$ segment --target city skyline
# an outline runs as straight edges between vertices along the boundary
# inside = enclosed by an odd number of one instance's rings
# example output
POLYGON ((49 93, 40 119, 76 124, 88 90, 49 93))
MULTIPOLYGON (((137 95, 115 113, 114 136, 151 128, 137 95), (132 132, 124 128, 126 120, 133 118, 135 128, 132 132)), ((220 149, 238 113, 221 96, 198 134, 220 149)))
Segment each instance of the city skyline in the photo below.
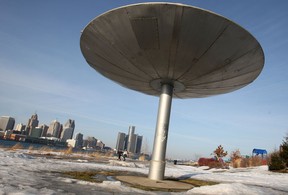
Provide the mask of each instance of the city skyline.
MULTIPOLYGON (((43 2, 32 0, 27 2, 5 1, 0 2, 0 92, 0 116, 11 116, 15 118, 16 124, 21 123, 26 124, 29 117, 37 110, 40 123, 50 124, 52 118, 57 118, 60 122, 71 118, 78 122, 74 134, 81 132, 85 135, 95 135, 109 146, 114 147, 117 140, 117 133, 126 131, 127 127, 133 125, 140 129, 138 133, 147 139, 147 144, 151 152, 154 136, 156 121, 158 98, 124 88, 97 73, 87 64, 80 51, 80 36, 83 29, 92 19, 109 10, 125 5, 143 2, 137 0, 97 2, 90 0, 84 2, 73 2, 66 0, 60 2, 54 1, 47 1, 43 2)), ((288 30, 288 2, 283 0, 276 3, 269 0, 264 0, 260 2, 246 0, 242 1, 229 1, 175 0, 170 2, 181 3, 206 9, 228 18, 245 28, 257 39, 263 48, 265 56, 265 62, 263 71, 255 81, 246 87, 232 93, 207 98, 183 100, 173 99, 166 158, 192 158, 196 155, 209 157, 211 153, 220 144, 229 152, 239 148, 242 154, 250 155, 254 147, 265 149, 269 152, 279 147, 288 130, 287 118, 288 114, 288 68, 287 64, 288 30)))
POLYGON ((126 151, 130 153, 138 154, 142 153, 141 152, 143 138, 144 137, 137 134, 135 134, 135 126, 129 126, 128 130, 128 134, 126 134, 122 132, 118 132, 117 140, 115 149, 117 150, 115 151, 126 151))
MULTIPOLYGON (((75 120, 69 118, 66 123, 62 124, 61 122, 56 119, 52 120, 48 126, 44 123, 39 124, 38 115, 39 114, 35 113, 27 120, 29 121, 25 124, 21 123, 17 123, 13 116, 0 116, 0 132, 8 130, 9 131, 18 131, 22 134, 28 136, 40 138, 40 137, 44 137, 49 138, 47 137, 59 138, 60 142, 65 142, 69 139, 73 139, 77 140, 77 136, 82 135, 82 140, 84 135, 80 132, 74 134, 75 126, 75 120), (5 127, 3 126, 6 122, 5 127)), ((138 134, 135 134, 137 139, 134 146, 137 154, 141 152, 142 140, 143 136, 139 136, 138 134), (141 138, 140 142, 137 140, 141 138)), ((86 135, 85 139, 89 139, 93 138, 105 145, 101 140, 102 139, 94 138, 98 136, 86 135)), ((129 126, 129 134, 130 132, 130 127, 134 128, 131 134, 134 134, 135 126, 129 126)), ((106 146, 110 147, 114 150, 114 146, 106 145, 106 146)), ((129 149, 129 152, 134 152, 129 149)))
POLYGON ((0 139, 8 140, 13 141, 19 142, 36 143, 46 145, 51 145, 63 147, 70 147, 79 149, 92 150, 109 150, 114 148, 107 146, 106 147, 104 142, 99 139, 97 139, 93 136, 88 135, 84 140, 83 138, 83 134, 77 133, 74 137, 73 135, 75 127, 75 120, 69 119, 63 126, 58 120, 53 120, 48 127, 46 124, 37 125, 39 124, 38 116, 35 112, 28 120, 27 125, 20 123, 15 126, 15 119, 10 116, 0 116, 0 139))
MULTIPOLYGON (((61 138, 66 136, 66 139, 72 139, 74 134, 75 126, 75 120, 71 119, 67 119, 67 121, 64 125, 64 123, 62 123, 56 119, 50 121, 50 126, 48 126, 47 125, 47 123, 40 123, 38 119, 38 115, 39 114, 35 113, 29 118, 27 123, 21 122, 20 123, 15 120, 15 117, 11 116, 0 116, 1 120, 3 118, 9 118, 13 119, 13 129, 12 127, 11 129, 12 125, 11 126, 10 124, 8 129, 4 129, 0 128, 0 131, 9 130, 14 130, 22 132, 22 130, 25 135, 30 135, 32 129, 38 128, 40 127, 47 126, 47 128, 47 130, 48 132, 44 133, 48 135, 51 137, 57 137, 61 138), (57 131, 56 136, 53 136, 53 129, 54 123, 57 123, 58 125, 56 131, 57 131), (59 131, 58 127, 62 126, 63 130, 61 132, 57 132, 59 131), (65 136, 65 129, 68 129, 68 133, 67 131, 65 136), (49 128, 51 125, 50 133, 50 135, 49 133, 49 128), (62 135, 63 133, 63 137, 62 135)), ((92 135, 87 135, 87 137, 90 136, 92 135)))

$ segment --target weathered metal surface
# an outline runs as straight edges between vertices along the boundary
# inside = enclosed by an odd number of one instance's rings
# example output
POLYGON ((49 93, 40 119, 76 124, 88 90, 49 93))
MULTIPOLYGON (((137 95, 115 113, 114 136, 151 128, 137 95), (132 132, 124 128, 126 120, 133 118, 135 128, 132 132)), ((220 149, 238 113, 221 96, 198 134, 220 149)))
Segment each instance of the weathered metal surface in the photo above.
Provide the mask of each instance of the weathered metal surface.
POLYGON ((191 6, 169 3, 143 3, 122 7, 107 12, 93 19, 85 28, 82 33, 80 43, 82 52, 89 65, 106 77, 128 88, 152 95, 160 95, 161 82, 166 82, 174 84, 174 90, 173 97, 180 98, 190 98, 203 97, 226 93, 239 89, 252 82, 260 73, 264 64, 264 56, 261 46, 253 36, 237 24, 217 14, 191 6))
POLYGON ((161 93, 159 103, 158 111, 156 128, 154 140, 152 158, 150 162, 150 167, 148 177, 153 180, 163 180, 164 176, 166 160, 165 155, 166 157, 166 150, 168 138, 169 123, 170 117, 171 106, 172 104, 173 86, 172 86, 168 84, 163 84, 161 88, 161 93))

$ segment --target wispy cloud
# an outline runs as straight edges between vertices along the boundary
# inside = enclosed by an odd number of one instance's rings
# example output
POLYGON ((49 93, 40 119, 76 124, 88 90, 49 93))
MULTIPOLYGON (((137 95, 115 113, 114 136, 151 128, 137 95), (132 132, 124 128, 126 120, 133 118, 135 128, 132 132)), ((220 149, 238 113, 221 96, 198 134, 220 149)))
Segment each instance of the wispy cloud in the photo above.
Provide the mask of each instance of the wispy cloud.
POLYGON ((99 101, 101 100, 103 95, 100 93, 96 94, 95 92, 91 93, 91 90, 87 89, 80 85, 72 85, 67 81, 62 80, 53 78, 46 74, 42 72, 38 72, 38 74, 29 74, 29 70, 25 72, 23 71, 19 72, 16 68, 10 68, 14 65, 9 65, 4 67, 0 67, 1 72, 0 73, 0 82, 9 85, 25 89, 27 89, 27 92, 32 91, 37 93, 41 93, 63 97, 77 100, 81 102, 85 101, 86 102, 92 102, 92 98, 95 103, 96 98, 99 97, 99 101))

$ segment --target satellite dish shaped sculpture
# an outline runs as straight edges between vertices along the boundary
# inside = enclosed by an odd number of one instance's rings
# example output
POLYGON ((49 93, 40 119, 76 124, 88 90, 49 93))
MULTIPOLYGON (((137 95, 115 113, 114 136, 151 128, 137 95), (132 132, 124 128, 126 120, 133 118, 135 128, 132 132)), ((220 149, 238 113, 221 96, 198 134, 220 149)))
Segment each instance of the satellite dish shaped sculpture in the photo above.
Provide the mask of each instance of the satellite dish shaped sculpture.
POLYGON ((165 159, 172 98, 198 98, 227 93, 242 88, 255 80, 262 70, 264 65, 264 53, 258 41, 247 31, 233 22, 221 16, 206 10, 182 4, 166 3, 140 3, 126 6, 111 10, 93 19, 83 30, 80 40, 81 50, 88 64, 101 74, 123 86, 149 95, 160 96, 152 157, 148 178, 155 180, 163 180, 165 171, 165 159))

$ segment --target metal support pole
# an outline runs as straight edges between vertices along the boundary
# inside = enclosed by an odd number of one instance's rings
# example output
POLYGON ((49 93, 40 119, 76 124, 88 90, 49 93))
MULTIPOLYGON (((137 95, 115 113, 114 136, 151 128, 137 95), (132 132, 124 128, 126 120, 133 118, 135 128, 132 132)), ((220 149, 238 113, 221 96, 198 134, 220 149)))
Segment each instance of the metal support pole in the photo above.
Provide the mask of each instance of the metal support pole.
POLYGON ((153 150, 152 157, 150 164, 150 166, 148 178, 152 180, 162 180, 164 179, 165 167, 165 163, 166 149, 168 136, 169 122, 170 117, 171 107, 173 92, 173 87, 171 84, 167 84, 163 83, 161 87, 161 94, 159 102, 157 121, 156 129, 155 133, 153 150))

